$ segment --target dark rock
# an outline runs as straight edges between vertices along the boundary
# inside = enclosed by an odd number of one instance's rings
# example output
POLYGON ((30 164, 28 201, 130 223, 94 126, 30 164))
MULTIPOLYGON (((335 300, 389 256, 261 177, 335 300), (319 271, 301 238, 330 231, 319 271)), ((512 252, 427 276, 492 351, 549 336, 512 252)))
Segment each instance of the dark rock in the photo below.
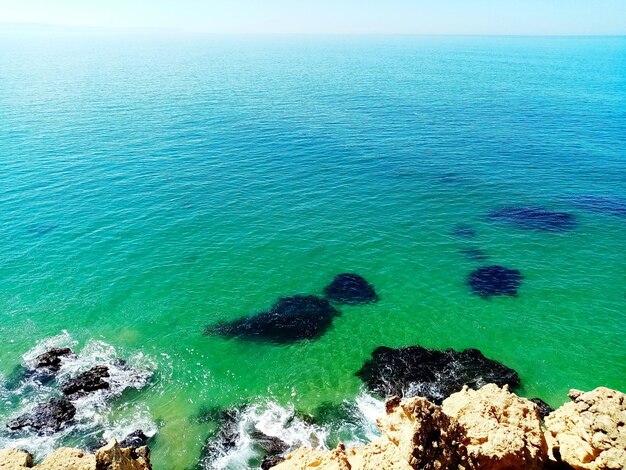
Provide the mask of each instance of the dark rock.
POLYGON ((250 432, 250 436, 254 441, 263 451, 267 455, 277 455, 282 454, 288 450, 289 450, 290 446, 278 437, 272 436, 267 435, 255 428, 250 432))
POLYGON ((370 303, 375 302, 379 299, 372 285, 367 282, 364 278, 357 274, 349 273, 343 273, 336 276, 330 284, 325 288, 324 292, 327 298, 334 302, 346 304, 353 304, 370 303))
POLYGON ((577 223, 575 217, 571 214, 563 212, 556 212, 547 210, 542 208, 528 207, 504 207, 504 208, 494 211, 487 215, 489 221, 508 224, 524 229, 555 232, 569 231, 575 228, 577 223))
POLYGON ((36 357, 34 366, 36 369, 40 369, 44 368, 52 372, 58 372, 61 366, 62 358, 76 358, 76 356, 70 348, 61 348, 55 347, 36 357))
POLYGON ((128 447, 135 449, 147 445, 149 438, 142 430, 135 430, 119 442, 120 447, 125 448, 130 448, 128 447))
POLYGON ((530 401, 531 401, 537 405, 537 409, 542 420, 543 419, 555 410, 548 404, 544 401, 539 398, 531 398, 530 401))
POLYGON ((32 412, 24 414, 8 423, 7 427, 12 430, 17 430, 27 428, 31 428, 43 434, 47 434, 56 432, 60 430, 66 422, 70 421, 76 415, 76 409, 68 399, 64 398, 54 398, 47 402, 37 405, 32 412))
POLYGON ((581 195, 572 200, 573 204, 582 209, 594 212, 620 217, 626 217, 626 199, 623 199, 615 197, 599 196, 591 195, 581 195))
POLYGON ((299 295, 279 299, 269 311, 232 321, 218 324, 205 330, 205 335, 214 333, 229 337, 233 337, 285 343, 306 339, 314 339, 320 337, 331 325, 334 317, 341 314, 325 299, 310 295, 299 295))
POLYGON ((485 251, 479 248, 473 247, 468 248, 464 248, 459 251, 472 261, 481 262, 488 260, 489 256, 485 252, 485 251))
POLYGON ((478 295, 484 298, 488 298, 499 295, 517 296, 517 291, 523 279, 520 271, 496 265, 492 265, 479 268, 470 273, 467 279, 467 283, 474 294, 478 295))
POLYGON ((416 346, 394 349, 382 346, 373 351, 372 356, 356 374, 362 379, 370 390, 387 397, 396 395, 405 397, 422 396, 438 404, 451 394, 457 392, 465 385, 474 388, 479 388, 489 383, 494 383, 500 386, 507 384, 513 387, 519 385, 519 377, 515 371, 493 360, 486 358, 478 349, 468 349, 459 352, 451 349, 440 351, 416 346))
POLYGON ((69 380, 63 385, 61 389, 64 394, 76 398, 101 389, 108 389, 111 385, 103 379, 109 377, 108 367, 103 365, 99 366, 96 366, 84 372, 69 380))
POLYGON ((267 470, 276 466, 285 460, 285 457, 278 455, 271 455, 264 457, 264 458, 260 466, 261 470, 267 470))
POLYGON ((465 224, 457 224, 451 232, 454 237, 467 239, 471 239, 476 238, 477 234, 475 230, 471 225, 465 224))
POLYGON ((234 409, 220 410, 218 418, 219 422, 219 430, 208 438, 203 448, 200 462, 202 468, 206 468, 220 457, 224 455, 231 449, 235 447, 239 441, 240 437, 238 423, 240 414, 238 410, 234 409))

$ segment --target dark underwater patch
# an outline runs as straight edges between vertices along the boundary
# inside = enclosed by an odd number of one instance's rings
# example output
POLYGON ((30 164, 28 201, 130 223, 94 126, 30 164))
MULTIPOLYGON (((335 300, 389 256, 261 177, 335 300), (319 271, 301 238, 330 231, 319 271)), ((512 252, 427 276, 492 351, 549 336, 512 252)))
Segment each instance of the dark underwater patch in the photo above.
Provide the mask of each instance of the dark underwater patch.
POLYGON ((626 217, 626 199, 616 197, 589 195, 581 195, 572 199, 572 203, 579 208, 593 212, 605 214, 618 217, 626 217))
POLYGON ((577 224, 576 218, 571 214, 564 212, 556 212, 541 208, 531 207, 515 207, 509 206, 492 212, 487 215, 487 220, 493 222, 507 224, 523 229, 553 232, 563 232, 573 230, 577 224))
POLYGON ((359 304, 377 302, 379 298, 373 286, 369 283, 360 275, 352 273, 341 273, 335 277, 331 283, 324 289, 325 296, 330 300, 337 303, 348 304, 359 304))
POLYGON ((356 374, 363 380, 368 389, 385 397, 396 396, 406 397, 419 396, 425 397, 435 403, 439 404, 450 395, 462 389, 464 384, 472 388, 479 388, 489 383, 494 383, 501 387, 507 384, 513 387, 519 385, 520 381, 517 372, 496 361, 486 358, 478 349, 467 349, 461 352, 451 349, 441 351, 415 346, 396 349, 382 346, 373 351, 372 356, 356 374))
POLYGON ((501 295, 510 296, 517 296, 517 291, 523 279, 520 271, 496 265, 480 267, 470 273, 467 279, 467 283, 474 294, 478 295, 483 298, 488 298, 501 295))
POLYGON ((341 313, 333 307, 328 300, 312 295, 297 295, 279 299, 268 311, 233 321, 220 323, 205 330, 205 334, 217 334, 228 337, 266 341, 278 343, 288 343, 306 339, 315 339, 321 337, 330 327, 334 318, 341 313))
POLYGON ((28 232, 34 235, 44 235, 49 233, 53 231, 58 228, 58 224, 51 223, 47 224, 35 224, 28 227, 28 232))
POLYGON ((451 232, 451 235, 457 238, 470 239, 476 238, 477 234, 476 230, 472 226, 468 224, 457 224, 451 232))
POLYGON ((475 247, 468 247, 466 248, 462 248, 460 251, 465 257, 472 261, 481 262, 488 261, 489 257, 485 251, 479 248, 475 247))

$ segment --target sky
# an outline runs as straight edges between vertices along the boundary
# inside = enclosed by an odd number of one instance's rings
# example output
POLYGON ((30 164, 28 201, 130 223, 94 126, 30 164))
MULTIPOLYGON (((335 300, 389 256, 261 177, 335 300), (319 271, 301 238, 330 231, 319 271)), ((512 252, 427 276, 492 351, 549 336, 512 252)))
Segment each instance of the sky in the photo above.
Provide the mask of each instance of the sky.
POLYGON ((524 35, 626 35, 626 0, 0 0, 0 29, 10 23, 41 24, 129 29, 150 29, 191 32, 256 34, 260 33, 279 34, 497 34, 524 35))

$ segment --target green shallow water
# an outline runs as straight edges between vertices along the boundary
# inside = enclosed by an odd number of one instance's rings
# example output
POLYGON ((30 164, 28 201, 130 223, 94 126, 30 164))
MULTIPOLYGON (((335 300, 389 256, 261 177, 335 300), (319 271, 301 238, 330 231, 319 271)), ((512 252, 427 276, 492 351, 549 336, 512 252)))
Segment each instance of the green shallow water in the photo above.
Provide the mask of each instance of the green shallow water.
MULTIPOLYGON (((194 419, 206 407, 236 405, 268 397, 310 412, 322 403, 354 399, 363 385, 354 374, 377 346, 473 347, 519 372, 522 393, 560 406, 570 388, 591 389, 601 385, 626 390, 625 217, 585 210, 571 200, 589 193, 623 201, 626 196, 626 41, 622 38, 377 38, 239 39, 114 37, 41 39, 1 36, 0 41, 0 269, 0 373, 8 377, 37 342, 66 332, 81 346, 93 338, 115 346, 122 357, 142 352, 158 363, 152 386, 114 401, 110 414, 123 413, 130 407, 145 407, 160 428, 152 451, 156 469, 194 466, 210 427, 194 419), (339 272, 358 272, 374 285, 381 299, 377 304, 345 307, 323 338, 289 345, 263 344, 202 335, 207 325, 265 310, 281 295, 318 293, 339 272), (505 205, 536 206, 569 212, 578 219, 575 230, 561 233, 532 231, 488 222, 484 214, 505 205), (517 297, 483 299, 470 293, 465 281, 469 272, 486 263, 519 269, 525 277, 517 297), (457 223, 470 224, 478 235, 470 240, 450 235, 457 223), (482 264, 466 258, 461 249, 482 248, 490 259, 482 264)), ((16 412, 10 398, 0 408, 2 423, 16 412)))

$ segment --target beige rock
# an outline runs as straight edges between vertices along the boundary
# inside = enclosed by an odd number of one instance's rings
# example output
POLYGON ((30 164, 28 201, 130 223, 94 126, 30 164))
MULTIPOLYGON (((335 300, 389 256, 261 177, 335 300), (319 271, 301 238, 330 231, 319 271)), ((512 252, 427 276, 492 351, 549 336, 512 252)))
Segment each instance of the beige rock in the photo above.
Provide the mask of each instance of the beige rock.
POLYGON ((311 450, 302 448, 289 455, 285 461, 274 467, 278 470, 295 470, 312 468, 337 470, 344 469, 376 470, 381 469, 398 470, 451 468, 460 463, 462 459, 456 449, 460 438, 460 427, 446 416, 439 407, 422 398, 417 397, 402 401, 398 398, 392 398, 386 404, 386 415, 377 421, 382 434, 380 438, 366 445, 348 449, 341 445, 332 451, 311 450))
POLYGON ((459 446, 463 438, 461 426, 446 415, 439 406, 433 404, 424 398, 414 397, 402 401, 398 398, 392 398, 386 402, 386 415, 379 419, 377 424, 383 436, 396 446, 400 454, 400 458, 414 468, 424 469, 449 468, 455 468, 465 460, 465 456, 459 446))
POLYGON ((0 450, 0 470, 17 470, 31 467, 33 462, 32 460, 32 456, 27 452, 15 449, 7 449, 3 450, 0 450))
POLYGON ((603 387, 599 387, 588 393, 572 389, 569 394, 572 401, 562 406, 546 417, 545 424, 547 428, 546 437, 550 446, 551 455, 556 459, 560 459, 577 470, 626 470, 626 394, 603 387))
POLYGON ((38 470, 151 470, 148 447, 142 447, 135 450, 128 448, 121 448, 116 440, 112 440, 109 444, 99 449, 94 455, 75 448, 61 448, 46 457, 42 463, 32 468, 32 457, 28 453, 14 449, 0 450, 0 470, 18 470, 26 468, 38 470))
POLYGON ((96 470, 96 460, 94 455, 77 449, 69 448, 61 448, 46 457, 42 463, 34 467, 37 470, 96 470))
POLYGON ((149 451, 147 447, 141 447, 133 451, 131 448, 121 448, 114 438, 108 444, 97 451, 95 457, 98 463, 98 470, 147 470, 151 469, 149 455, 149 451))
POLYGON ((513 469, 528 470, 541 469, 547 459, 547 445, 544 437, 540 418, 534 404, 530 401, 510 393, 507 386, 500 388, 494 384, 489 384, 478 390, 472 390, 466 387, 444 400, 442 407, 445 414, 458 421, 462 428, 465 436, 463 443, 468 455, 468 468, 478 468, 486 470, 513 469))

